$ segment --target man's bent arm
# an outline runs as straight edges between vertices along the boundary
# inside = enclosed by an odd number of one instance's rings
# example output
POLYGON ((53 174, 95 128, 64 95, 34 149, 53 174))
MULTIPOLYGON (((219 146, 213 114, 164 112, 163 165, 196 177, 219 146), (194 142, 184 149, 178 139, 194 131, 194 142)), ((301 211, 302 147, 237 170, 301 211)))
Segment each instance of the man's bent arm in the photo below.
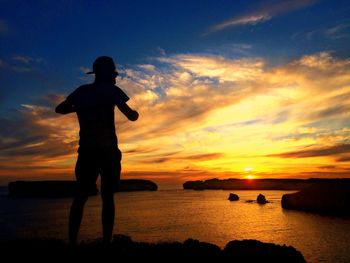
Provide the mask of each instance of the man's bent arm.
POLYGON ((75 108, 71 103, 66 100, 64 101, 57 106, 55 110, 56 113, 64 114, 73 113, 71 112, 76 112, 75 108))
POLYGON ((125 103, 120 103, 122 104, 117 104, 118 109, 130 120, 132 121, 136 121, 138 119, 139 115, 137 111, 133 110, 125 103))

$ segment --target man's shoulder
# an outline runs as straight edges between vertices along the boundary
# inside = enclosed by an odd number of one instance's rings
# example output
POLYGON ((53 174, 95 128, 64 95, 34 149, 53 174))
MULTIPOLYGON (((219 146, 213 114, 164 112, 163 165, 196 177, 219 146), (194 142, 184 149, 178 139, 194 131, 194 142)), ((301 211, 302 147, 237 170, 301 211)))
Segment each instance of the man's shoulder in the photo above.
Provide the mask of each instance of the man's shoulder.
POLYGON ((73 93, 78 93, 83 92, 89 90, 92 86, 94 84, 84 84, 80 86, 73 91, 73 93))
POLYGON ((115 84, 112 84, 108 86, 109 90, 115 94, 118 95, 122 95, 120 94, 125 95, 126 95, 124 91, 119 87, 115 84))
POLYGON ((90 90, 90 88, 92 84, 86 84, 82 85, 77 88, 71 93, 68 95, 67 99, 71 101, 72 102, 76 102, 76 100, 77 98, 82 96, 82 94, 86 93, 86 91, 90 90))
POLYGON ((115 85, 113 85, 115 89, 122 91, 122 90, 119 86, 115 85))
POLYGON ((78 87, 76 90, 84 90, 85 88, 85 90, 92 87, 93 85, 93 83, 88 83, 90 84, 84 84, 78 87))

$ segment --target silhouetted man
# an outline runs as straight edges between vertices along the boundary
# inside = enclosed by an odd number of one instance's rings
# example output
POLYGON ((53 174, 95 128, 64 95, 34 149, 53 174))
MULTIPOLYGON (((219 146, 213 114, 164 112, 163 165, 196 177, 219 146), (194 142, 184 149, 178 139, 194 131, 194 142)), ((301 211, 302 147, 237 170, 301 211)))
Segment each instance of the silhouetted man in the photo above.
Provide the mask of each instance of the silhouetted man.
POLYGON ((76 244, 79 230, 83 214, 83 210, 89 194, 96 190, 96 181, 99 175, 101 175, 101 195, 103 204, 102 211, 103 241, 108 244, 111 240, 114 225, 115 209, 113 195, 115 190, 119 185, 122 155, 118 147, 117 137, 115 131, 114 111, 115 105, 130 121, 136 121, 139 115, 126 104, 129 98, 116 84, 115 80, 118 75, 112 58, 103 56, 96 59, 93 65, 93 71, 87 74, 95 74, 95 79, 94 83, 80 86, 73 92, 61 103, 56 108, 56 113, 65 114, 76 112, 78 117, 80 128, 80 137, 78 153, 78 157, 75 170, 78 188, 70 210, 69 223, 69 241, 72 246, 76 244))

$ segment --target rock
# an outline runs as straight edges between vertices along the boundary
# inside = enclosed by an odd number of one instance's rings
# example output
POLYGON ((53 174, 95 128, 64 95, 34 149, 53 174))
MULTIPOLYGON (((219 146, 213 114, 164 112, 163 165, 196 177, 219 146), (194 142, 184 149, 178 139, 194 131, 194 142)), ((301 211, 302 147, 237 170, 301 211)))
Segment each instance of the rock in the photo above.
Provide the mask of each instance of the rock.
POLYGON ((300 191, 296 193, 288 194, 282 196, 281 204, 284 209, 292 209, 323 214, 338 216, 350 216, 350 183, 346 180, 342 181, 340 178, 338 181, 330 183, 319 183, 312 186, 306 189, 300 191))
POLYGON ((225 246, 224 251, 225 259, 232 259, 232 262, 306 262, 302 254, 293 247, 283 245, 283 246, 271 243, 265 243, 255 240, 235 240, 230 242, 225 246))
POLYGON ((260 194, 257 196, 257 203, 260 204, 264 204, 268 203, 268 202, 265 197, 264 195, 260 194))
POLYGON ((205 242, 201 242, 197 240, 189 238, 183 243, 183 247, 185 254, 186 254, 191 258, 192 258, 198 257, 199 254, 204 259, 207 257, 216 259, 220 257, 221 251, 220 247, 216 245, 209 243, 205 242))
POLYGON ((231 193, 230 192, 228 199, 230 201, 238 201, 239 200, 239 196, 237 194, 231 193))

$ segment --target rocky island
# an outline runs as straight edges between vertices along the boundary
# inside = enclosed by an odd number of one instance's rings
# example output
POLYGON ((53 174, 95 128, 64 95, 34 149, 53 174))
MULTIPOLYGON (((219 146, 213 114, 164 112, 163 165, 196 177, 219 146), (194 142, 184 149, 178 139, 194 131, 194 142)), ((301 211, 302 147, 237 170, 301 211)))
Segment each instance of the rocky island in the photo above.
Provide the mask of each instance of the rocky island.
MULTIPOLYGON (((76 181, 17 181, 13 182, 10 182, 8 186, 9 192, 9 197, 51 197, 55 198, 60 197, 70 197, 74 196, 77 185, 76 181)), ((119 189, 115 189, 116 192, 137 191, 156 191, 159 187, 153 182, 148 180, 134 179, 129 179, 125 180, 121 180, 120 183, 119 189)), ((93 195, 97 195, 98 191, 97 184, 95 188, 88 194, 93 195)))
POLYGON ((211 179, 203 181, 188 181, 183 184, 183 189, 204 190, 208 189, 213 190, 300 190, 305 189, 316 183, 323 182, 326 184, 343 180, 342 182, 346 181, 350 183, 350 179, 320 179, 316 178, 306 179, 252 179, 254 180, 246 179, 224 179, 222 180, 214 178, 215 179, 211 179))

